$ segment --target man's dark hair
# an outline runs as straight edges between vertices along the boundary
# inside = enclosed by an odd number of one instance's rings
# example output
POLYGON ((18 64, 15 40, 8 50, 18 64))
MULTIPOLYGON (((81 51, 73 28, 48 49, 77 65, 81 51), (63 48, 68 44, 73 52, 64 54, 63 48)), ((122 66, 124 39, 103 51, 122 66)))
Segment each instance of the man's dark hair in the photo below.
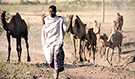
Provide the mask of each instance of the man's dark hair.
POLYGON ((52 5, 48 7, 50 8, 54 11, 58 11, 56 10, 56 6, 55 5, 52 5))

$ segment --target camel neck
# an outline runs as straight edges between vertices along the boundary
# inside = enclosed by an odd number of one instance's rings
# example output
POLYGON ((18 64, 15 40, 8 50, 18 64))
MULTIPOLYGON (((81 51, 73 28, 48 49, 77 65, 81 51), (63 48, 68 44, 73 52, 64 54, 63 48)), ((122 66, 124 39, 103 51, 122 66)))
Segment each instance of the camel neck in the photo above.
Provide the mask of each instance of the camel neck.
POLYGON ((8 29, 6 20, 5 15, 6 14, 2 14, 1 16, 1 20, 3 25, 4 30, 6 30, 7 32, 8 29))
POLYGON ((69 31, 72 33, 73 33, 72 21, 74 19, 70 19, 69 23, 70 21, 69 25, 68 30, 69 31))

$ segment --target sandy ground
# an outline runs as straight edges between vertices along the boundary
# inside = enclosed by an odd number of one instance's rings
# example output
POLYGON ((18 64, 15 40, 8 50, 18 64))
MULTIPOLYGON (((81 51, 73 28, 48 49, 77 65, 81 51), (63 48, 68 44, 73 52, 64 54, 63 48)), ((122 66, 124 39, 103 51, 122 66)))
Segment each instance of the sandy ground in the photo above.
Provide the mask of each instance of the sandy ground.
MULTIPOLYGON (((69 38, 68 34, 66 34, 65 39, 64 49, 65 51, 65 70, 62 74, 61 78, 64 79, 135 79, 135 62, 127 64, 127 62, 133 61, 135 54, 135 35, 134 37, 135 31, 135 15, 135 11, 131 10, 126 10, 128 11, 121 10, 123 11, 120 11, 124 17, 123 35, 124 37, 122 46, 122 50, 121 57, 122 55, 121 63, 119 64, 124 64, 124 66, 120 67, 110 67, 108 63, 103 59, 99 57, 99 54, 97 50, 96 57, 96 65, 95 66, 90 63, 78 63, 77 65, 73 65, 72 63, 74 59, 73 53, 74 55, 73 46, 73 45, 70 38, 69 38), (62 76, 67 76, 63 78, 62 77, 62 76)), ((30 64, 40 64, 45 63, 45 60, 41 45, 41 40, 40 38, 42 25, 41 16, 25 16, 27 15, 23 16, 27 21, 29 28, 30 26, 29 35, 30 54, 32 61, 31 60, 30 64)), ((92 12, 93 11, 83 12, 76 12, 66 13, 68 12, 58 13, 61 14, 64 16, 66 16, 66 14, 77 14, 81 17, 82 21, 88 25, 87 28, 91 27, 93 22, 95 19, 101 22, 101 13, 95 10, 92 12)), ((106 12, 106 16, 105 23, 102 23, 101 30, 102 33, 106 32, 108 36, 110 32, 112 27, 112 22, 115 16, 115 13, 118 11, 109 10, 106 12)), ((4 31, 0 37, 0 56, 2 57, 1 62, 6 62, 7 56, 7 45, 6 34, 4 31)), ((12 45, 11 62, 17 62, 16 44, 16 40, 14 39, 12 39, 12 45)), ((23 49, 22 54, 22 62, 26 63, 27 51, 26 53, 25 43, 23 39, 22 44, 23 49)), ((116 65, 117 59, 117 50, 116 48, 115 54, 113 58, 113 64, 116 65)), ((41 72, 45 72, 47 71, 43 71, 41 72)), ((46 79, 45 76, 43 79, 45 78, 46 79)))

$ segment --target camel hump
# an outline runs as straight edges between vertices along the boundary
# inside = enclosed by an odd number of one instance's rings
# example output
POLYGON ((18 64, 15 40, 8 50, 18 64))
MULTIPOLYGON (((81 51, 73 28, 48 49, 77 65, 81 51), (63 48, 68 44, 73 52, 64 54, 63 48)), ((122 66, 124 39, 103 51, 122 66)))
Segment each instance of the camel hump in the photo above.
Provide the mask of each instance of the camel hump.
POLYGON ((76 15, 76 17, 74 21, 74 24, 73 31, 76 36, 81 39, 85 38, 86 30, 86 24, 83 23, 79 17, 79 16, 76 15))
POLYGON ((88 31, 86 35, 86 39, 90 42, 92 43, 96 42, 97 38, 95 33, 93 32, 93 28, 89 28, 91 29, 88 29, 88 31))
POLYGON ((25 21, 23 20, 25 19, 22 19, 20 14, 17 12, 16 15, 13 16, 12 20, 14 24, 14 28, 15 32, 21 34, 21 33, 26 31, 27 29, 27 25, 25 21))
POLYGON ((116 31, 112 34, 111 38, 111 42, 115 43, 116 44, 120 44, 122 42, 123 36, 121 32, 117 31, 116 31))

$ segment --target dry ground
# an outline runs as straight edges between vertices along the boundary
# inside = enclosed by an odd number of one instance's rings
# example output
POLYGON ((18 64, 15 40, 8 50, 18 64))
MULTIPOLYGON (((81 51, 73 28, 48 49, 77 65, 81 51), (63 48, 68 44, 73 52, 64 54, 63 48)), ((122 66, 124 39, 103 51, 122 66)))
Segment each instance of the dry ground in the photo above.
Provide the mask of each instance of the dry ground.
MULTIPOLYGON (((73 65, 72 62, 74 60, 73 51, 73 47, 69 34, 66 34, 65 39, 64 49, 65 51, 65 71, 61 73, 60 79, 135 79, 135 64, 134 62, 129 64, 125 63, 125 61, 129 62, 132 61, 135 54, 135 35, 134 37, 135 31, 135 10, 131 9, 126 9, 124 10, 119 10, 120 14, 121 12, 124 17, 124 21, 123 32, 124 37, 122 47, 122 59, 120 64, 123 64, 127 66, 123 67, 110 67, 107 62, 99 57, 98 52, 96 54, 96 66, 94 66, 90 63, 78 63, 77 65, 73 65)), ((6 63, 7 55, 7 46, 6 33, 4 32, 1 34, 0 39, 0 79, 33 79, 52 79, 51 71, 49 70, 48 69, 45 63, 45 60, 41 46, 41 41, 40 36, 42 25, 41 16, 42 12, 40 11, 29 11, 29 10, 25 12, 20 10, 18 8, 12 11, 13 15, 16 11, 19 11, 27 22, 30 29, 29 30, 29 35, 30 53, 32 61, 29 63, 26 62, 26 52, 24 40, 22 42, 23 47, 22 58, 22 63, 18 64, 17 61, 16 44, 16 40, 12 39, 11 63, 6 63)), ((95 19, 101 22, 101 11, 96 9, 92 9, 94 10, 67 12, 62 12, 57 14, 59 14, 66 17, 69 14, 77 14, 81 17, 82 21, 88 25, 87 28, 91 27, 93 22, 95 19)), ((108 36, 112 27, 112 22, 118 10, 111 9, 107 9, 106 12, 106 16, 105 23, 102 23, 101 32, 103 33, 105 32, 108 36)), ((117 59, 117 51, 114 52, 116 52, 113 58, 114 65, 116 65, 117 59)))

